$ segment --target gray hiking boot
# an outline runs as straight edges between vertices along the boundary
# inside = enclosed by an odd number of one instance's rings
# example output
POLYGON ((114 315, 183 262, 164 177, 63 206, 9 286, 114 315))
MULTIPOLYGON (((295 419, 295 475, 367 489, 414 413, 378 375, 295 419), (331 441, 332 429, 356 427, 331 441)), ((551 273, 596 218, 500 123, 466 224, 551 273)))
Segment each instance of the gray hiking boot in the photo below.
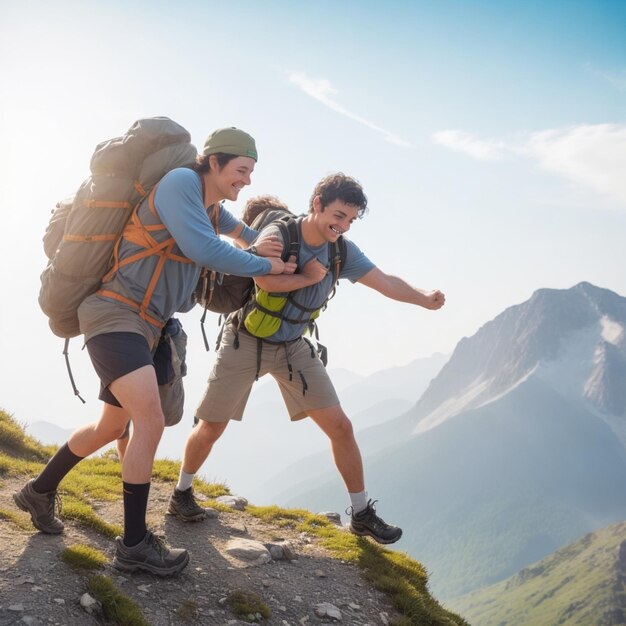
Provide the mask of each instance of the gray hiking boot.
POLYGON ((33 525, 42 532, 50 534, 59 534, 63 532, 64 526, 63 522, 55 516, 55 504, 60 512, 61 510, 61 502, 56 490, 42 494, 35 491, 33 487, 34 479, 30 479, 27 483, 21 490, 12 496, 17 506, 24 511, 30 513, 33 525))
POLYGON ((376 501, 369 500, 365 509, 355 514, 349 507, 348 511, 351 516, 350 531, 358 536, 370 536, 379 543, 384 544, 389 544, 394 543, 399 540, 402 535, 402 530, 398 527, 388 524, 376 514, 374 505, 376 501))
POLYGON ((148 530, 142 541, 135 546, 127 547, 120 536, 116 538, 116 550, 113 564, 117 569, 128 572, 133 572, 137 570, 143 570, 162 577, 174 575, 183 570, 189 562, 189 555, 186 550, 168 548, 163 541, 148 530))
POLYGON ((192 522, 199 521, 207 517, 206 512, 203 508, 199 506, 194 497, 193 492, 193 488, 189 486, 188 490, 180 491, 175 488, 169 500, 168 513, 177 517, 187 522, 192 522))

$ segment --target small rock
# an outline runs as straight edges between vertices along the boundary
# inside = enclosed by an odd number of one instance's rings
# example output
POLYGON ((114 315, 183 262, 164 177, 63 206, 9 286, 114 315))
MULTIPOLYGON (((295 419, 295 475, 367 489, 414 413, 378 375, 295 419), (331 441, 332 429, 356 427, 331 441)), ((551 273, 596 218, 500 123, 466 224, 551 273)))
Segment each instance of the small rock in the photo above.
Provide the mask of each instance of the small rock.
POLYGON ((349 608, 355 611, 359 611, 361 608, 362 607, 358 604, 351 602, 347 604, 349 608))
POLYGON ((42 591, 43 589, 43 587, 35 585, 32 585, 34 586, 30 589, 35 592, 42 591))
POLYGON ((322 516, 326 517, 329 521, 337 525, 341 525, 341 517, 339 513, 335 512, 320 512, 319 515, 322 516))
POLYGON ((139 588, 137 589, 143 592, 148 592, 150 589, 151 585, 149 584, 142 584, 144 585, 140 585, 136 588, 139 588))
POLYGON ((227 597, 223 597, 219 599, 218 602, 221 606, 224 606, 227 602, 227 597))
POLYGON ((81 597, 80 602, 80 606, 90 615, 97 611, 99 606, 99 602, 88 593, 84 593, 81 597))
POLYGON ((283 548, 278 544, 266 543, 268 544, 264 544, 266 548, 269 552, 273 560, 283 560, 284 556, 283 548))
POLYGON ((219 516, 219 512, 215 509, 210 507, 203 507, 205 512, 208 519, 215 519, 219 516))
POLYGON ((243 511, 248 504, 248 502, 245 498, 237 496, 229 495, 223 495, 225 496, 220 496, 215 499, 216 502, 237 510, 243 511))
POLYGON ((299 620, 299 623, 303 626, 304 626, 310 621, 310 617, 308 615, 303 617, 299 620))
POLYGON ((285 612, 287 611, 287 607, 283 605, 279 605, 281 606, 278 606, 278 608, 281 612, 285 612))
POLYGON ((36 620, 34 617, 25 615, 26 616, 23 616, 21 621, 28 626, 33 626, 36 624, 36 620))
POLYGON ((18 612, 24 611, 24 606, 21 604, 12 604, 14 605, 9 605, 8 608, 9 611, 18 612))
POLYGON ((19 585, 26 584, 34 584, 34 579, 33 577, 25 576, 21 576, 15 580, 15 584, 19 585))
POLYGON ((225 547, 225 551, 232 556, 245 561, 252 565, 259 565, 269 563, 272 559, 271 554, 261 542, 247 539, 241 539, 237 538, 229 541, 225 547))
POLYGON ((296 595, 294 599, 294 601, 298 602, 302 602, 303 601, 301 596, 300 595, 296 595))
POLYGON ((323 570, 319 569, 316 569, 314 572, 315 576, 319 578, 326 578, 327 575, 326 574, 323 570))
POLYGON ((381 612, 379 615, 380 619, 384 626, 388 626, 389 625, 388 614, 385 612, 381 612))
POLYGON ((65 600, 62 598, 56 598, 52 600, 57 604, 61 606, 65 605, 65 600))
POLYGON ((341 611, 334 605, 325 601, 324 603, 317 604, 314 608, 314 611, 317 616, 323 618, 328 617, 337 621, 342 621, 342 616, 341 611))
POLYGON ((267 588, 271 586, 271 584, 272 584, 270 580, 265 579, 261 581, 263 582, 262 583, 263 587, 267 588))

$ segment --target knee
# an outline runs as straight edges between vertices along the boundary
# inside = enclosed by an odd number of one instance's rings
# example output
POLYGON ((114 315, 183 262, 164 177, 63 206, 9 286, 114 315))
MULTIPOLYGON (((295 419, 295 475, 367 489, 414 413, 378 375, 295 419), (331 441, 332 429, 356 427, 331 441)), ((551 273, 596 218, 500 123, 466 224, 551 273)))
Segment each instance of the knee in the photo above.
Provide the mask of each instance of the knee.
POLYGON ((348 417, 341 411, 341 414, 332 424, 330 435, 332 439, 354 439, 354 431, 352 423, 348 417))
POLYGON ((203 446, 210 446, 217 441, 225 429, 228 422, 222 423, 214 423, 203 420, 199 420, 198 424, 194 430, 195 435, 199 439, 203 446))
POLYGON ((146 437, 160 439, 164 430, 164 418, 162 413, 152 415, 149 419, 133 419, 133 427, 135 434, 140 435, 142 439, 146 437))

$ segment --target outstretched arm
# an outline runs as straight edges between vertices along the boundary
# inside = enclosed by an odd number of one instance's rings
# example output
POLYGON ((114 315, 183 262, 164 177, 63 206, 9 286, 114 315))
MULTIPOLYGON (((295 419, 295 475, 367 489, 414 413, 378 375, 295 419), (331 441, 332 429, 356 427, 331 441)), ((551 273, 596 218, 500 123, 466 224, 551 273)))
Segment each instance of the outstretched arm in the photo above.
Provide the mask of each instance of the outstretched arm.
POLYGON ((377 268, 374 268, 356 281, 379 292, 389 298, 399 301, 417 305, 432 310, 436 310, 442 307, 445 302, 445 295, 439 290, 428 291, 416 288, 410 285, 401 278, 391 275, 386 274, 377 268))

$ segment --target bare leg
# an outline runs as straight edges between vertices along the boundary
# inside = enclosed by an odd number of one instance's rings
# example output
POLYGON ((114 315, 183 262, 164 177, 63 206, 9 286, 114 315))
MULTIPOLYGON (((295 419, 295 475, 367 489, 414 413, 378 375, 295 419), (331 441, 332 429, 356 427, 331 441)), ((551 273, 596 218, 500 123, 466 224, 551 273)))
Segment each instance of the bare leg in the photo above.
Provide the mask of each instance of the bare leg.
POLYGON ((309 411, 309 415, 329 438, 335 464, 344 482, 349 493, 356 493, 364 491, 364 471, 360 451, 355 439, 351 422, 343 411, 340 405, 333 407, 309 411))
POLYGON ((126 419, 131 415, 133 423, 132 433, 122 465, 122 477, 125 482, 137 484, 148 483, 150 480, 155 453, 164 428, 164 418, 161 407, 155 371, 153 366, 149 365, 138 369, 114 381, 110 386, 111 391, 119 401, 127 412, 126 419))
POLYGON ((228 421, 222 422, 208 422, 204 420, 200 420, 197 426, 193 428, 186 442, 182 465, 182 470, 189 474, 196 474, 205 461, 212 449, 213 445, 223 433, 228 425, 228 421))
POLYGON ((88 456, 98 450, 105 445, 115 440, 122 434, 129 419, 128 413, 123 408, 104 403, 103 410, 100 419, 96 422, 91 423, 77 429, 71 436, 68 442, 69 447, 72 452, 78 456, 83 457, 88 456))

